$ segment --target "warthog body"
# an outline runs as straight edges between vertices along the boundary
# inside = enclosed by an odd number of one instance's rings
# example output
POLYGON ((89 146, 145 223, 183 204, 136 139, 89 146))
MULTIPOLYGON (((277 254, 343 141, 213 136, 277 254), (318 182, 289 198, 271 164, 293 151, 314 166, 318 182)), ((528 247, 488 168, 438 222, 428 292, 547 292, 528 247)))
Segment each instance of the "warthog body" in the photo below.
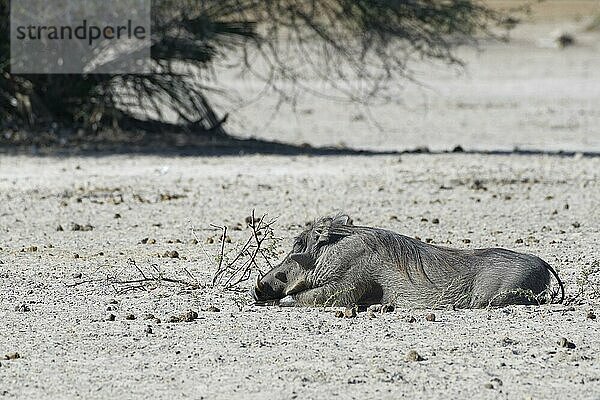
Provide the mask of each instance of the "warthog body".
POLYGON ((467 250, 454 249, 431 245, 387 230, 352 225, 346 215, 320 219, 296 238, 293 249, 282 263, 257 280, 252 296, 259 302, 277 301, 282 305, 310 306, 314 305, 393 304, 402 307, 439 307, 476 308, 514 304, 538 304, 553 299, 556 294, 549 294, 550 272, 557 278, 564 299, 564 288, 557 274, 546 262, 535 256, 498 248, 467 250))

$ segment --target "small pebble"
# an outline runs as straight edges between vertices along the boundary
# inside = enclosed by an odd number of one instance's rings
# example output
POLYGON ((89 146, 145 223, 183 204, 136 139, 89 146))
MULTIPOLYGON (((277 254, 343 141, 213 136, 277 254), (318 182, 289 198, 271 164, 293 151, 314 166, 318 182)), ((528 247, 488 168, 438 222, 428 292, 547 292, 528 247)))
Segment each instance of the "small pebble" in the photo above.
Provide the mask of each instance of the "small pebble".
POLYGON ((409 362, 415 362, 424 361, 424 359, 418 352, 414 350, 410 350, 407 354, 405 359, 409 362))
POLYGON ((427 315, 426 318, 427 321, 434 322, 436 321, 436 317, 434 313, 431 313, 427 315))
POLYGON ((15 307, 15 311, 20 312, 29 312, 31 311, 30 307, 26 304, 22 304, 20 305, 15 307))
POLYGON ((81 279, 82 277, 82 273, 73 273, 72 276, 72 278, 77 279, 81 279))
POLYGON ((126 320, 134 320, 136 319, 135 315, 130 313, 129 315, 128 313, 125 317, 126 320))
POLYGON ((6 354, 4 357, 5 360, 15 360, 21 358, 20 354, 17 352, 13 352, 6 354))
POLYGON ((189 310, 184 313, 177 316, 172 316, 169 321, 169 322, 173 323, 186 322, 191 322, 198 318, 198 313, 192 310, 189 310))
POLYGON ((115 321, 116 317, 115 315, 111 313, 112 314, 110 314, 107 316, 106 321, 115 321))
POLYGON ((150 314, 146 314, 144 317, 145 320, 151 320, 155 319, 155 316, 153 314, 149 313, 150 314))
POLYGON ((205 311, 212 312, 220 312, 220 309, 217 307, 212 305, 205 311))
POLYGON ((80 255, 76 253, 75 252, 73 256, 75 259, 79 259, 80 257, 80 255))
POLYGON ((149 325, 145 328, 144 332, 147 334, 152 334, 153 332, 153 330, 151 326, 149 325))
POLYGON ((412 316, 408 316, 406 319, 406 320, 408 323, 412 323, 416 322, 416 318, 415 317, 411 315, 412 316))
POLYGON ((594 320, 596 319, 596 315, 593 311, 589 311, 586 316, 587 319, 594 320))
POLYGON ((344 316, 344 312, 341 310, 337 310, 335 313, 335 317, 338 318, 343 318, 344 316))
POLYGON ((572 342, 571 342, 567 339, 563 337, 558 341, 558 345, 561 347, 565 348, 572 349, 576 348, 576 345, 572 342))
POLYGON ((355 307, 348 307, 344 310, 343 314, 345 318, 354 318, 357 316, 357 312, 355 307))

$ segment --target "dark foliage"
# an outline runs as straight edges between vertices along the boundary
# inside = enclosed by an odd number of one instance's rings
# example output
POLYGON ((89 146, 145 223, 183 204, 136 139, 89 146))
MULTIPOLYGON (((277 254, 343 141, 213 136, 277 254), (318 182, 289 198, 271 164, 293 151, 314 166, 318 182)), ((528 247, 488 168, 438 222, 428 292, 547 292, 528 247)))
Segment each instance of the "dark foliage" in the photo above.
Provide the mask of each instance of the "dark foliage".
POLYGON ((153 5, 153 39, 152 54, 154 75, 11 75, 9 61, 9 0, 0 0, 0 118, 14 126, 32 126, 58 122, 67 126, 82 126, 89 132, 104 127, 131 127, 141 120, 162 121, 166 108, 176 113, 180 124, 194 131, 221 130, 219 120, 207 102, 206 94, 219 89, 212 84, 212 67, 215 61, 228 58, 231 66, 262 78, 270 88, 287 99, 296 90, 311 90, 303 85, 303 77, 315 76, 327 81, 332 89, 326 95, 361 102, 377 96, 384 83, 410 77, 410 62, 417 60, 433 60, 460 65, 454 53, 457 46, 476 43, 477 33, 490 33, 490 24, 501 22, 501 16, 474 0, 212 0, 156 0, 153 5), (359 80, 360 88, 352 86, 359 80))

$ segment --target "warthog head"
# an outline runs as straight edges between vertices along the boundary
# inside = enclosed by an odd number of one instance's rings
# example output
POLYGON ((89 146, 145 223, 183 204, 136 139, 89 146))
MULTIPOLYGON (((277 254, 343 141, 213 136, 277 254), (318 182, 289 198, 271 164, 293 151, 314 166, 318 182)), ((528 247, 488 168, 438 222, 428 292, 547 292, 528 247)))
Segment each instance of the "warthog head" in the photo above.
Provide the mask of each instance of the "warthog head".
POLYGON ((346 215, 339 215, 334 217, 323 218, 312 224, 295 239, 292 250, 279 265, 275 267, 263 276, 258 278, 252 292, 254 299, 259 302, 275 301, 307 290, 322 284, 325 276, 335 276, 335 271, 321 271, 322 267, 318 262, 320 256, 326 248, 352 232, 348 228, 351 224, 351 219, 346 215))

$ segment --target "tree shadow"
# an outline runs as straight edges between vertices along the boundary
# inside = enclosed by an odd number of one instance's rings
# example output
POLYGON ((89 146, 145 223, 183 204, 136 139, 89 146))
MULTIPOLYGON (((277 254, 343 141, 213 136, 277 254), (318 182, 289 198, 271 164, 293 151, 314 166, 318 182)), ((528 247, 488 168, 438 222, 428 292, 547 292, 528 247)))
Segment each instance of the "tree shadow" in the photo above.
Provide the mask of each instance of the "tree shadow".
POLYGON ((247 139, 239 138, 217 131, 198 130, 193 127, 183 127, 160 122, 141 122, 136 119, 135 124, 123 130, 98 132, 93 134, 77 132, 73 129, 66 133, 48 132, 17 132, 15 137, 0 136, 0 154, 12 155, 57 156, 61 157, 78 156, 100 156, 134 154, 143 155, 176 156, 235 156, 261 154, 266 155, 297 156, 301 155, 316 156, 367 156, 419 154, 521 155, 525 156, 536 155, 563 157, 581 156, 586 157, 600 157, 600 151, 577 152, 573 151, 551 151, 531 149, 496 150, 464 150, 460 145, 451 150, 431 151, 426 147, 404 150, 371 150, 334 146, 315 147, 308 144, 296 144, 252 138, 247 139))

